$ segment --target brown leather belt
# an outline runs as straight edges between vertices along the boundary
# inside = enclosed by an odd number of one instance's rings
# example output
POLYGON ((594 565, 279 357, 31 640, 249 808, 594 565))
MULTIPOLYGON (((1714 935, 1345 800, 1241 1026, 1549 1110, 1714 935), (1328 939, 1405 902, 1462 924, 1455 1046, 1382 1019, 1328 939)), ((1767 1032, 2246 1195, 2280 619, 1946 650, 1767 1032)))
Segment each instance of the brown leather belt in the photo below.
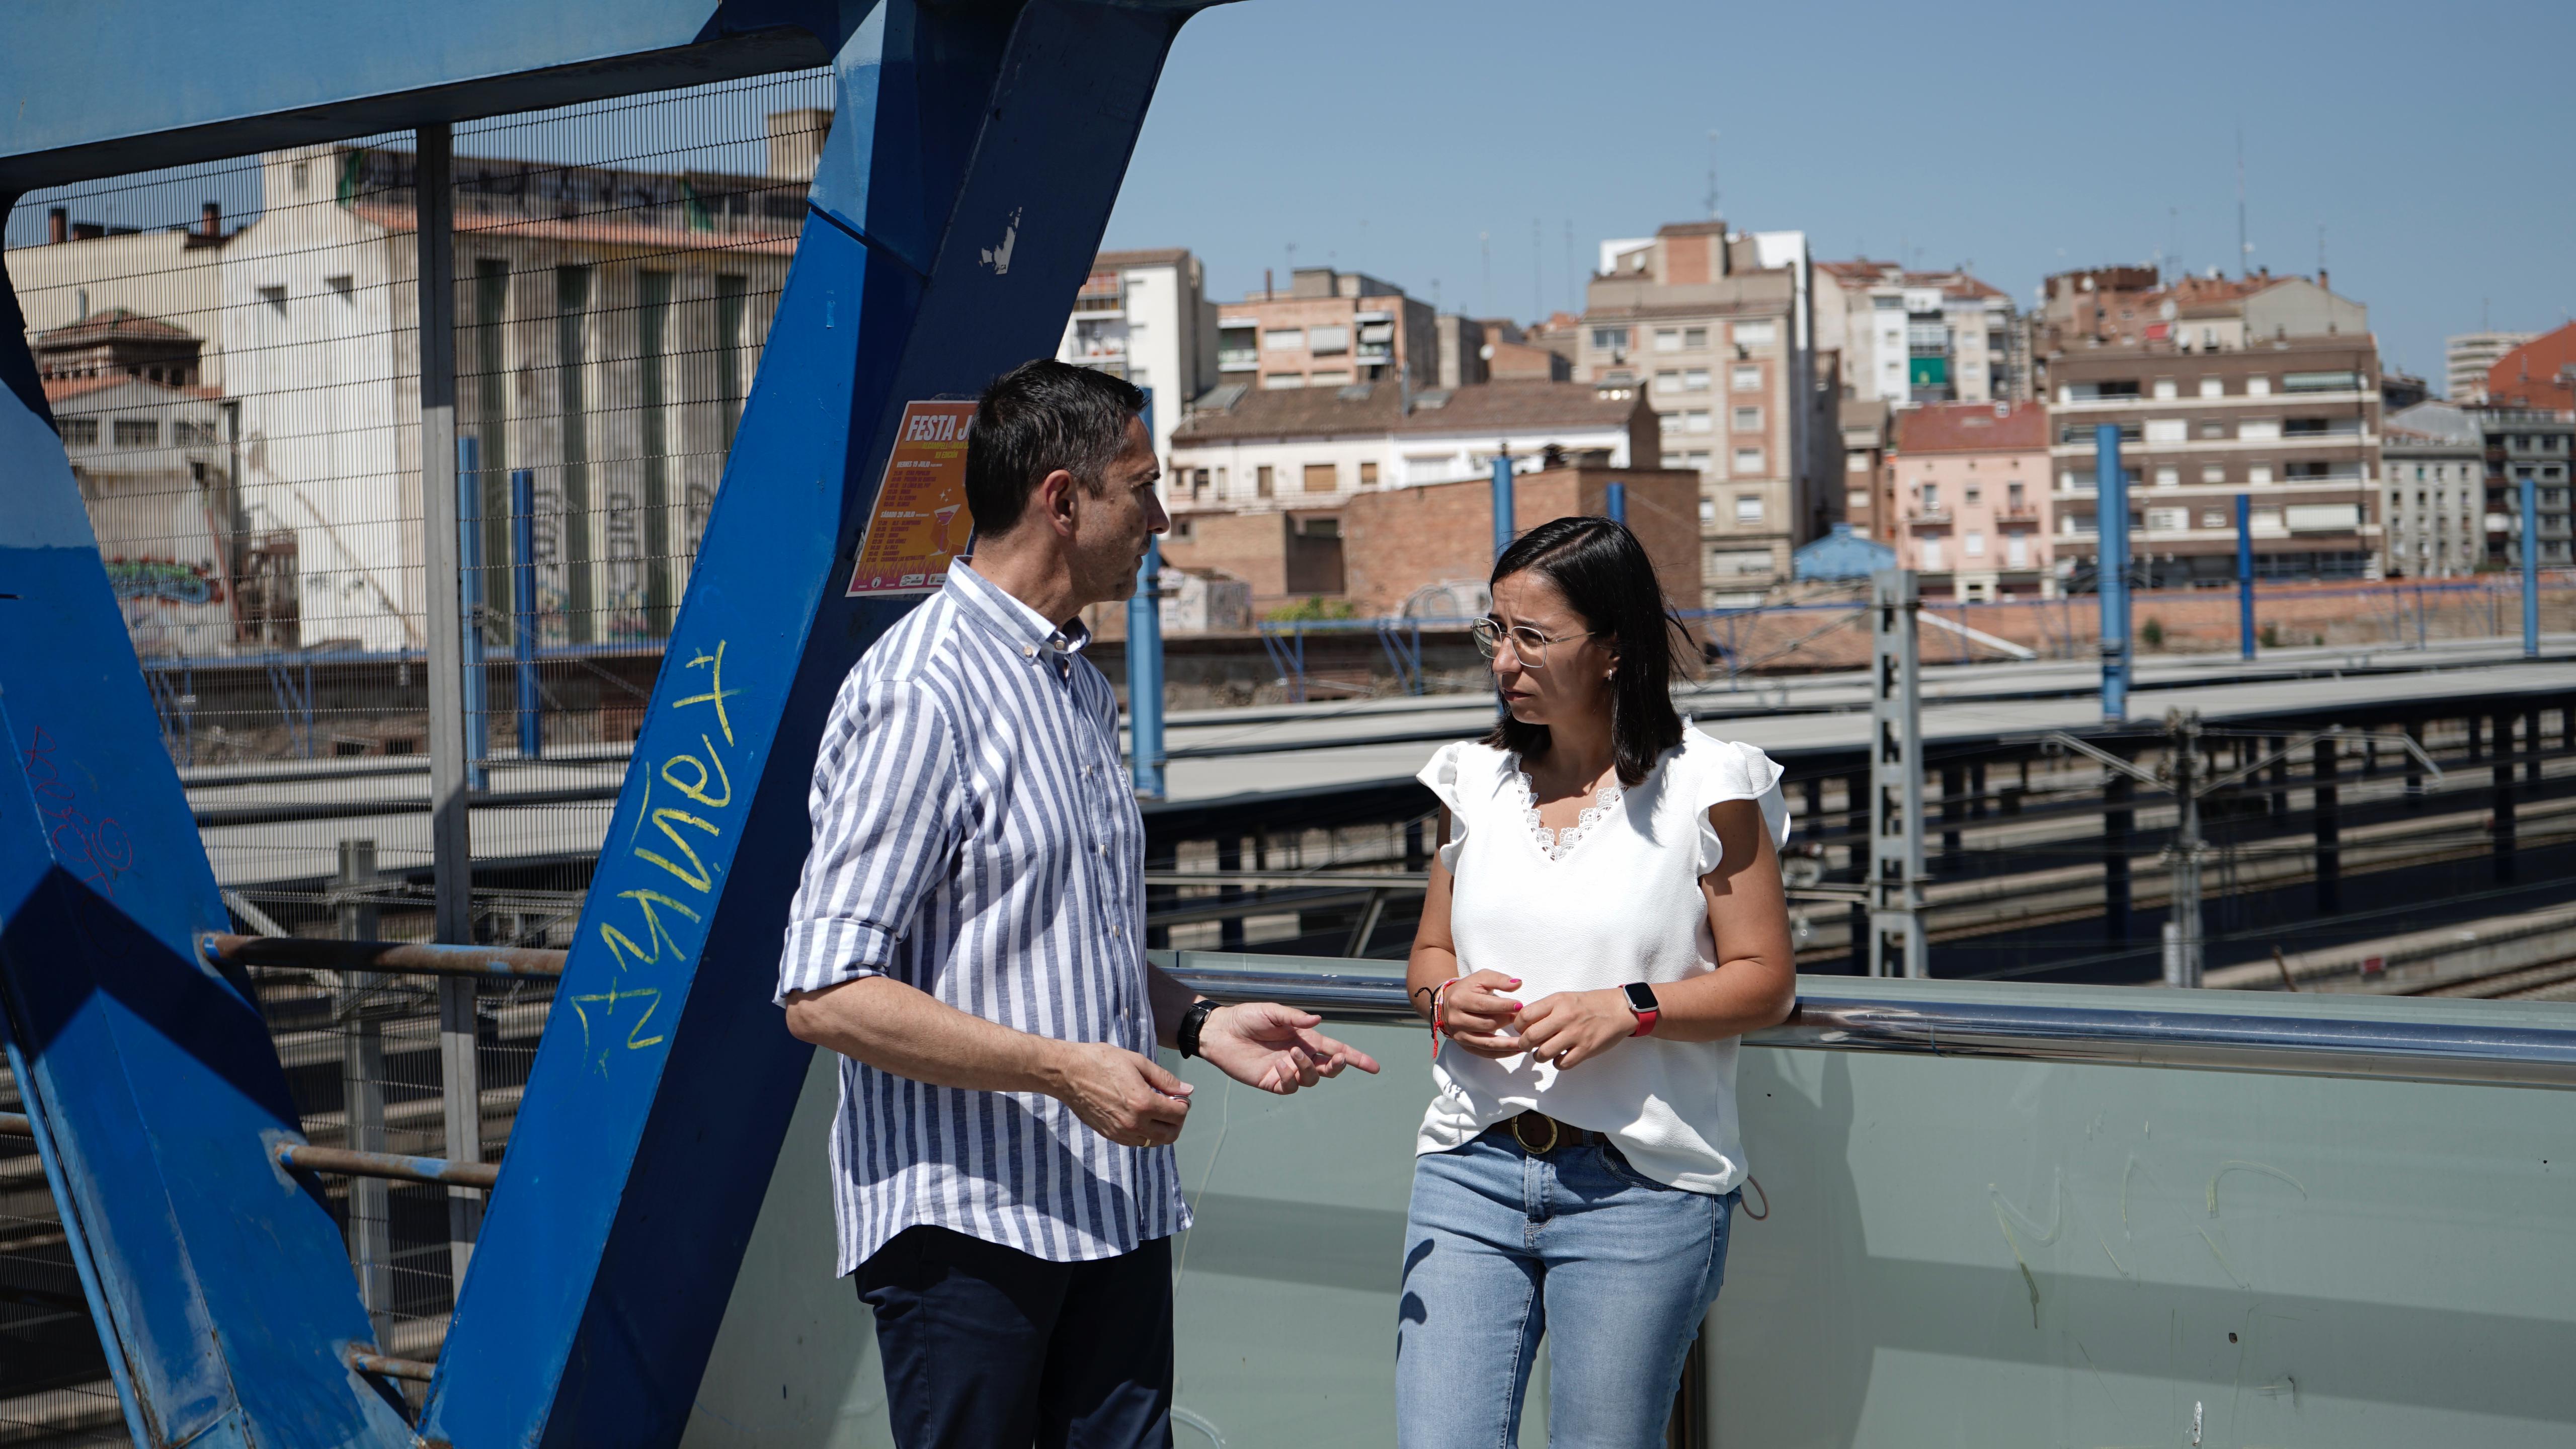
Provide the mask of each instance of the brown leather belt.
POLYGON ((1606 1134, 1568 1124, 1531 1109, 1488 1127, 1487 1132, 1504 1134, 1532 1156, 1543 1156, 1561 1147, 1599 1144, 1609 1140, 1606 1134))

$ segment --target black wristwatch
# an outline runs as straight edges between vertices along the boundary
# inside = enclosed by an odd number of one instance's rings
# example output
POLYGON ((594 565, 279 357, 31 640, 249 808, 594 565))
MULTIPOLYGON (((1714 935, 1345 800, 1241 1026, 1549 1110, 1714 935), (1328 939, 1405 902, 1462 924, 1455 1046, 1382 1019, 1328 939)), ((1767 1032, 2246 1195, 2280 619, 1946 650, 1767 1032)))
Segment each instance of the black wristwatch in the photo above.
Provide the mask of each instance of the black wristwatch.
POLYGON ((1175 1039, 1178 1052, 1184 1058, 1195 1058, 1199 1056, 1199 1042, 1204 1025, 1209 1018, 1223 1003, 1203 998, 1196 1001, 1187 1009, 1178 1026, 1175 1039))

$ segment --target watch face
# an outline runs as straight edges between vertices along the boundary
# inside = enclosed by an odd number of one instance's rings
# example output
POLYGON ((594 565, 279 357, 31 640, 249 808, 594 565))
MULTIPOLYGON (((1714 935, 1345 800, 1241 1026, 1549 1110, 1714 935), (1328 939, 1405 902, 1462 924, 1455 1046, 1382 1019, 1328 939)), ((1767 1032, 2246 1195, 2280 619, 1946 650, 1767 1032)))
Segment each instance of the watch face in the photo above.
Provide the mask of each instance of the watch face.
POLYGON ((1623 989, 1632 1010, 1641 1013, 1659 1011, 1658 1001, 1651 987, 1643 983, 1629 983, 1623 989))

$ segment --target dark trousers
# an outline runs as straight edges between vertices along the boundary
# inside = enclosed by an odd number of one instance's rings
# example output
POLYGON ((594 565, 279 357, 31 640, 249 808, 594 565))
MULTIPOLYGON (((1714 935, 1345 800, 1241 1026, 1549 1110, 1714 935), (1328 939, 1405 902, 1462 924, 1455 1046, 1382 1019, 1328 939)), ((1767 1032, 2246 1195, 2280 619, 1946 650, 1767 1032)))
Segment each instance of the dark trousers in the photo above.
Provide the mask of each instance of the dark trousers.
POLYGON ((904 1449, 1166 1449, 1174 1372, 1169 1240, 1154 1240, 1116 1259, 1055 1263, 942 1228, 917 1226, 905 1230, 864 1263, 855 1276, 860 1296, 874 1311, 895 1440, 904 1449))

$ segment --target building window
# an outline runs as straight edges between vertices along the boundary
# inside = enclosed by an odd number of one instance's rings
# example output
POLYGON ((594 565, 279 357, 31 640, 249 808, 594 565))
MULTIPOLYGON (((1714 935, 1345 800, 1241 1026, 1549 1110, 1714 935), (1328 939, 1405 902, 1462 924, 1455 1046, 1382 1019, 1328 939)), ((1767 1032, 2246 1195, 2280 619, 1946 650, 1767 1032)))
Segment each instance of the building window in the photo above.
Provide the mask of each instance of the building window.
POLYGON ((1759 392, 1763 390, 1762 369, 1757 365, 1738 365, 1731 369, 1731 390, 1738 392, 1759 392))
POLYGON ((1685 432, 1696 434, 1706 434, 1712 432, 1712 415, 1707 409, 1691 409, 1680 414, 1685 432))
POLYGON ((1683 346, 1682 331, 1678 328, 1657 328, 1654 333, 1654 351, 1661 353, 1670 353, 1682 351, 1683 346))
POLYGON ((1274 468, 1270 465, 1259 465, 1256 471, 1256 497, 1269 498, 1274 496, 1274 468))
POLYGON ((1681 373, 1676 370, 1659 370, 1654 376, 1654 391, 1660 394, 1679 393, 1682 389, 1681 373))
POLYGON ((2148 531, 2182 531, 2188 528, 2189 509, 2179 508, 2150 508, 2145 511, 2145 524, 2148 531))
POLYGON ((2153 380, 2153 396, 2158 399, 2171 399, 2179 395, 2176 380, 2172 378, 2158 378, 2153 380))
POLYGON ((1705 450, 1692 450, 1684 453, 1685 465, 1692 470, 1706 471, 1710 463, 1710 453, 1705 450))
POLYGON ((1944 540, 1936 535, 1921 539, 1921 566, 1924 571, 1937 572, 1947 567, 1944 557, 1944 540))
POLYGON ((1661 466, 1667 469, 1678 469, 1685 466, 1684 459, 1685 455, 1678 451, 1666 451, 1661 454, 1661 466))
POLYGON ((1733 339, 1738 346, 1767 346, 1777 342, 1777 324, 1771 321, 1737 322, 1733 328, 1733 339))
POLYGON ((2218 509, 2204 509, 2201 514, 2201 527, 2209 529, 2222 529, 2228 526, 2226 512, 2218 509))
POLYGON ((1760 474, 1765 471, 1765 457, 1763 448, 1735 448, 1733 456, 1733 470, 1739 474, 1760 474))
POLYGON ((1682 383, 1685 391, 1699 392, 1708 390, 1710 386, 1710 377, 1707 368, 1692 368, 1683 370, 1682 383))
POLYGON ((2267 376, 2251 376, 2246 379, 2245 396, 2267 396, 2271 394, 2271 379, 2267 376))
POLYGON ((1940 505, 1939 485, 1934 482, 1927 482, 1919 485, 1918 494, 1926 511, 1939 511, 1940 505))
POLYGON ((2203 484, 2221 484, 2226 481, 2225 468, 2220 465, 2210 465, 2202 467, 2200 477, 2203 484))
POLYGON ((1705 349, 1708 344, 1708 329, 1704 326, 1682 328, 1682 345, 1685 350, 1705 349))
POLYGON ((2283 379, 2284 391, 2292 393, 2338 391, 2359 391, 2362 386, 2361 374, 2354 371, 2289 372, 2283 379))
POLYGON ((1379 464, 1374 461, 1363 461, 1358 464, 1358 481, 1361 488, 1374 487, 1379 483, 1379 464))
POLYGON ((2162 488, 2180 487, 2180 468, 2169 466, 2159 466, 2154 471, 2154 486, 2162 488))
POLYGON ((1594 349, 1618 352, 1624 352, 1630 345, 1630 330, 1623 327, 1594 327, 1591 332, 1591 342, 1594 349))
POLYGON ((1257 327, 1251 324, 1220 324, 1218 351, 1219 371, 1236 371, 1253 370, 1258 364, 1257 327))
POLYGON ((1263 390, 1281 390, 1301 388, 1306 385, 1305 379, 1301 374, 1291 373, 1272 373, 1262 376, 1261 383, 1263 390))
POLYGON ((2022 533, 2009 533, 2005 537, 2007 547, 2006 562, 2008 567, 2017 569, 2029 567, 2030 562, 2029 535, 2022 533))
POLYGON ((66 445, 95 446, 99 439, 98 419, 92 418, 57 418, 57 425, 61 436, 66 445))
POLYGON ((1734 521, 1739 524, 1761 524, 1764 520, 1764 505, 1762 497, 1756 494, 1739 494, 1734 497, 1734 521))
MULTIPOLYGON (((1352 380, 1352 373, 1347 369, 1318 370, 1307 377, 1308 385, 1315 387, 1337 387, 1349 384, 1352 380)), ((1131 372, 1130 381, 1137 381, 1136 376, 1131 372)))
POLYGON ((1350 327, 1342 325, 1313 326, 1307 330, 1306 344, 1312 353, 1319 356, 1346 354, 1350 347, 1350 327))
POLYGON ((1732 411, 1731 423, 1734 431, 1741 432, 1759 432, 1762 427, 1762 409, 1758 406, 1737 406, 1732 411))
POLYGON ((2146 422, 2143 432, 2143 440, 2150 443, 2178 443, 2186 440, 2186 422, 2181 419, 2153 419, 2146 422))
POLYGON ((2254 464, 2249 467, 2247 482, 2254 485, 2268 484, 2273 482, 2273 470, 2269 464, 2254 464))
POLYGON ((2020 481, 2013 481, 2008 484, 2007 499, 2007 507, 2017 512, 2026 506, 2025 484, 2020 481))
POLYGON ((1860 452, 1847 453, 1846 460, 1847 473, 1864 473, 1870 470, 1870 462, 1868 454, 1860 452))
POLYGON ((1964 488, 1964 503, 1971 505, 1979 504, 1982 498, 1982 492, 1980 486, 1974 482, 1970 482, 1964 488))
POLYGON ((1306 348, 1306 335, 1303 329, 1273 329, 1264 333, 1263 341, 1265 349, 1275 351, 1296 351, 1306 348))
POLYGON ((1972 558, 1982 558, 1985 554, 1985 534, 1980 531, 1968 531, 1962 537, 1963 555, 1972 558))
POLYGON ((1309 493, 1329 493, 1339 491, 1338 466, 1333 463, 1311 463, 1304 465, 1302 472, 1302 491, 1309 493))
POLYGON ((1716 520, 1717 506, 1714 500, 1703 498, 1699 504, 1699 512, 1701 523, 1712 523, 1716 520))
POLYGON ((178 420, 173 423, 174 443, 179 446, 214 446, 218 441, 216 424, 209 422, 178 420))
POLYGON ((159 445, 160 429, 158 419, 124 419, 113 420, 113 441, 117 447, 153 447, 159 445))
POLYGON ((2207 376, 2200 379, 2198 385, 2198 396, 2205 398, 2218 398, 2224 395, 2223 379, 2215 376, 2207 376))

